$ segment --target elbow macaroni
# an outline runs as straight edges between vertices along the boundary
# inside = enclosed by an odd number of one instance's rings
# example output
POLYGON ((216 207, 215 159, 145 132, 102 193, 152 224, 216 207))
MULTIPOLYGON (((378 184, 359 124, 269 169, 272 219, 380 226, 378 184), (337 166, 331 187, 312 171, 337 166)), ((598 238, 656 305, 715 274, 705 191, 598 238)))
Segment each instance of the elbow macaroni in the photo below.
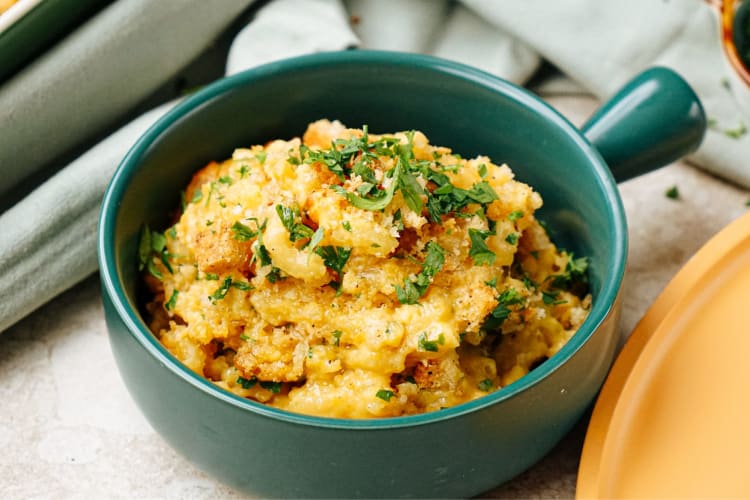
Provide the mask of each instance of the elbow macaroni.
POLYGON ((262 146, 236 150, 232 158, 199 170, 185 191, 186 203, 180 219, 162 235, 148 235, 152 251, 141 263, 152 295, 145 307, 151 328, 163 344, 191 369, 232 393, 294 412, 341 418, 388 417, 426 412, 466 402, 511 383, 557 352, 583 323, 592 301, 585 288, 584 261, 556 248, 533 215, 543 201, 530 187, 515 180, 510 169, 483 156, 466 161, 444 147, 431 146, 422 132, 375 135, 323 119, 310 125, 302 139, 276 140, 262 146))

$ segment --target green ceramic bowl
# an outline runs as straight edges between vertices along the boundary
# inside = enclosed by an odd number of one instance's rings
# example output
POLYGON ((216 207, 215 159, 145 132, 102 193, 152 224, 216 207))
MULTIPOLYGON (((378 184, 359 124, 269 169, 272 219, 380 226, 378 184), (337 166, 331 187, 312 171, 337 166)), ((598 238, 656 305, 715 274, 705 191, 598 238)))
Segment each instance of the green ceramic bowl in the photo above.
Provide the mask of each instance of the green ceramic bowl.
POLYGON ((599 112, 585 128, 590 141, 559 114, 529 92, 481 71, 443 60, 409 54, 351 51, 315 55, 276 62, 221 80, 185 100, 149 129, 122 161, 106 193, 101 212, 99 246, 103 298, 113 353, 128 389, 148 420, 167 442, 196 465, 231 486, 261 496, 304 497, 463 497, 478 494, 520 473, 545 455, 579 419, 598 391, 612 363, 617 342, 618 297, 627 253, 626 223, 616 183, 600 152, 621 179, 661 165, 696 148, 706 123, 698 100, 683 80, 669 70, 657 68, 641 76, 599 112), (518 381, 479 400, 430 414, 377 420, 328 419, 290 413, 237 397, 219 388, 182 366, 151 334, 138 311, 137 237, 142 224, 163 228, 193 172, 210 160, 229 157, 234 147, 301 135, 308 122, 325 117, 354 126, 368 124, 371 131, 423 130, 433 143, 448 146, 464 156, 487 154, 497 163, 507 162, 521 180, 532 184, 546 201, 539 215, 548 222, 553 239, 560 245, 590 258, 590 281, 594 298, 592 312, 578 332, 555 356, 518 381))

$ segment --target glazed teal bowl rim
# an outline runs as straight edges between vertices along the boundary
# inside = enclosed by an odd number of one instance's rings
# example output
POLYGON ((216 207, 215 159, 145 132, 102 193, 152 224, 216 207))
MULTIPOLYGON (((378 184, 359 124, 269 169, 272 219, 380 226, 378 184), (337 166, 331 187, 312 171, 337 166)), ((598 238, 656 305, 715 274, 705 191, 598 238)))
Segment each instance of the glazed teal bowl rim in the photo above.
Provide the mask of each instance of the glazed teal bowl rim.
POLYGON ((223 402, 253 413, 290 423, 329 428, 373 430, 426 425, 472 413, 514 397, 549 377, 578 352, 612 312, 622 284, 627 255, 627 228, 623 205, 613 176, 599 153, 571 123, 553 108, 530 92, 512 83, 478 69, 455 62, 424 55, 382 51, 354 51, 326 52, 279 60, 218 80, 180 102, 151 126, 129 150, 117 168, 106 190, 101 207, 98 231, 98 257, 103 288, 122 322, 140 345, 173 373, 197 389, 223 402), (540 114, 569 137, 588 156, 591 172, 609 202, 609 230, 607 237, 614 242, 610 279, 605 281, 584 324, 553 357, 513 383, 478 399, 438 411, 415 415, 369 419, 345 419, 313 416, 286 411, 243 398, 221 388, 186 367, 162 345, 141 319, 139 313, 131 308, 119 278, 115 247, 116 223, 120 202, 132 178, 138 171, 141 159, 156 141, 189 112, 238 87, 250 84, 255 80, 284 74, 290 71, 350 63, 361 64, 369 63, 399 66, 414 66, 451 75, 489 90, 503 94, 535 113, 540 114))

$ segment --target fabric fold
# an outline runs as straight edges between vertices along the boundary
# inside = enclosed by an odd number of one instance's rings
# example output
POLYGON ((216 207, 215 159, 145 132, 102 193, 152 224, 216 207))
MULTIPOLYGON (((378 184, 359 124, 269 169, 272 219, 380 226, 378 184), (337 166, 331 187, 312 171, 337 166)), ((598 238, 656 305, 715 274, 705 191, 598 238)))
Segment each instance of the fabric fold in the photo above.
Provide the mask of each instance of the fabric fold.
POLYGON ((175 103, 171 102, 144 114, 92 148, 0 216, 0 234, 4 235, 0 242, 0 332, 52 298, 75 284, 96 270, 97 224, 102 196, 115 169, 128 150, 147 129, 175 103))
POLYGON ((118 0, 104 9, 0 87, 0 198, 27 177, 54 162, 56 157, 98 135, 201 53, 254 0, 224 0, 219 4, 197 0, 175 0, 156 2, 149 0, 118 0))

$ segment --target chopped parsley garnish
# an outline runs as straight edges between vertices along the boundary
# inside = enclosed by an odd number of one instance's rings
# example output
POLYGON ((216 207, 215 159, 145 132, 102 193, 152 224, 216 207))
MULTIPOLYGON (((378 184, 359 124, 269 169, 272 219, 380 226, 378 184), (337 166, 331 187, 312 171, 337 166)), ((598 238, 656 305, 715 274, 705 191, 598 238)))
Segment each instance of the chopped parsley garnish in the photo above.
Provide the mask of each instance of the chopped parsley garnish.
POLYGON ((489 392, 493 389, 494 385, 492 380, 490 379, 485 379, 481 381, 480 381, 477 386, 481 391, 485 392, 489 392))
POLYGON ((313 234, 309 241, 307 245, 308 252, 313 252, 322 240, 324 236, 324 231, 322 227, 319 227, 313 234))
POLYGON ((444 345, 445 341, 445 336, 441 333, 437 340, 428 340, 426 333, 423 332, 420 336, 418 340, 418 346, 419 350, 431 352, 438 352, 439 345, 444 345))
MULTIPOLYGON (((266 276, 266 279, 271 283, 275 283, 284 279, 285 277, 281 275, 281 271, 279 268, 274 266, 271 270, 266 276)), ((266 248, 264 247, 260 247, 264 249, 266 248)))
POLYGON ((373 142, 369 141, 367 126, 365 124, 362 137, 352 137, 348 139, 337 139, 333 141, 330 148, 326 150, 314 150, 304 146, 300 146, 300 153, 305 163, 320 163, 324 165, 342 181, 353 174, 361 177, 363 181, 374 184, 375 178, 370 165, 377 155, 395 156, 391 146, 398 143, 398 139, 391 137, 385 137, 373 142))
MULTIPOLYGON (((369 144, 366 128, 362 137, 334 141, 330 150, 322 151, 312 150, 303 146, 300 150, 305 162, 321 162, 343 182, 356 175, 362 181, 352 193, 339 184, 330 187, 338 193, 346 197, 350 204, 358 208, 375 211, 382 210, 390 204, 397 190, 401 193, 405 203, 414 213, 421 214, 426 201, 429 217, 438 223, 443 215, 460 213, 463 208, 472 203, 477 203, 485 206, 498 198, 493 188, 485 181, 479 182, 469 189, 455 187, 443 172, 454 166, 446 166, 427 160, 416 160, 414 156, 413 131, 406 133, 407 142, 403 143, 395 138, 383 138, 369 144), (380 184, 371 165, 378 155, 387 156, 396 160, 393 168, 385 172, 385 179, 380 184), (431 192, 423 187, 418 177, 434 184, 435 188, 431 192)), ((487 168, 484 164, 477 168, 486 176, 487 168)))
POLYGON ((528 289, 534 289, 538 287, 538 284, 533 280, 524 272, 523 275, 522 280, 524 284, 524 286, 528 289))
POLYGON ((350 248, 334 246, 322 246, 314 250, 323 260, 326 267, 332 270, 338 274, 338 279, 330 282, 330 286, 336 290, 338 295, 341 290, 341 281, 343 269, 350 256, 352 249, 350 248))
POLYGON ((478 166, 478 172, 481 178, 484 179, 485 179, 488 173, 487 167, 486 164, 483 163, 478 166))
POLYGON ((229 176, 223 176, 218 179, 220 183, 228 185, 230 185, 233 183, 233 179, 229 176))
POLYGON ((497 284, 497 277, 493 277, 493 278, 485 282, 486 285, 492 287, 492 288, 496 288, 497 284))
POLYGON ((311 238, 313 234, 313 230, 301 222, 301 217, 299 208, 297 206, 287 207, 279 204, 275 207, 278 215, 282 223, 289 233, 289 238, 291 242, 293 242, 304 239, 311 238))
POLYGON ((680 194, 678 189, 677 186, 672 186, 665 192, 665 196, 670 199, 676 200, 680 198, 680 194))
POLYGON ((488 236, 492 235, 492 232, 480 230, 473 228, 469 228, 468 232, 471 242, 471 246, 469 254, 475 265, 490 265, 494 264, 496 257, 495 253, 489 249, 485 241, 488 236))
POLYGON ((232 283, 232 278, 227 276, 217 290, 212 293, 209 297, 211 302, 215 302, 224 298, 228 292, 231 287, 232 283))
POLYGON ((261 381, 260 384, 261 387, 275 394, 276 394, 280 393, 282 386, 282 382, 261 381))
POLYGON ((173 311, 176 304, 177 298, 179 294, 179 291, 175 289, 172 294, 170 298, 164 305, 165 309, 168 311, 173 311))
POLYGON ((520 210, 516 210, 511 212, 508 216, 508 220, 512 221, 513 222, 523 217, 524 213, 520 210))
POLYGON ((243 281, 237 281, 233 280, 231 284, 232 287, 242 291, 246 291, 253 290, 254 288, 250 283, 243 281))
POLYGON ((243 164, 238 171, 239 174, 241 179, 245 177, 246 176, 248 172, 248 166, 243 164))
POLYGON ((404 230, 404 227, 402 214, 401 209, 398 209, 393 215, 393 219, 394 225, 399 232, 404 230))
POLYGON ((739 125, 735 128, 731 129, 724 129, 723 132, 726 136, 734 139, 738 139, 745 135, 748 131, 746 126, 744 122, 740 121, 739 125))
POLYGON ((237 378, 236 383, 240 384, 244 389, 249 389, 256 385, 258 379, 254 377, 249 379, 241 376, 237 378))
POLYGON ((334 330, 332 334, 333 340, 333 345, 335 346, 339 346, 340 344, 340 340, 343 333, 342 331, 338 330, 334 330))
MULTIPOLYGON (((258 226, 258 231, 256 232, 257 238, 251 249, 253 253, 253 262, 256 258, 262 266, 271 265, 272 261, 269 253, 263 242, 263 232, 267 224, 267 220, 265 220, 262 225, 258 226)), ((257 226, 258 222, 257 219, 253 219, 257 226)))
POLYGON ((407 277, 404 281, 404 286, 394 285, 397 297, 400 303, 405 304, 416 304, 419 298, 423 296, 435 275, 442 269, 444 262, 444 249, 437 243, 431 240, 426 246, 426 255, 421 270, 414 279, 407 277))
POLYGON ((239 337, 241 340, 246 341, 250 340, 250 338, 249 336, 245 334, 241 334, 239 337))
POLYGON ((139 272, 146 268, 151 275, 160 280, 163 278, 161 271, 156 265, 154 261, 154 257, 158 257, 169 272, 173 272, 172 268, 168 260, 170 256, 166 247, 167 243, 167 239, 165 235, 156 231, 151 231, 148 225, 144 225, 141 231, 138 248, 138 266, 139 272))
POLYGON ((219 275, 214 273, 206 272, 204 276, 204 279, 207 280, 217 280, 219 279, 219 275))
POLYGON ((553 291, 543 291, 542 294, 543 301, 545 305, 557 305, 562 304, 567 302, 566 300, 558 299, 560 291, 555 290, 553 291))
POLYGON ((485 320, 483 327, 488 330, 493 330, 499 328, 512 312, 509 306, 524 304, 525 299, 516 289, 511 287, 502 292, 497 298, 498 304, 488 316, 485 320))
POLYGON ((506 236, 505 241, 510 244, 513 245, 517 244, 518 241, 520 236, 519 233, 513 232, 514 233, 510 233, 506 236))
MULTIPOLYGON (((451 184, 447 175, 428 169, 425 173, 425 177, 438 186, 428 197, 427 205, 430 218, 435 222, 440 222, 442 215, 452 214, 459 216, 460 210, 472 203, 477 203, 481 205, 486 205, 499 198, 493 188, 485 180, 475 184, 468 190, 457 187, 451 184)), ((481 209, 476 215, 484 218, 484 213, 481 209)))
POLYGON ((231 287, 243 291, 247 291, 255 288, 249 283, 244 281, 234 281, 232 277, 226 277, 223 281, 219 288, 210 295, 209 298, 214 303, 219 300, 224 299, 231 287))
POLYGON ((293 155, 295 153, 294 149, 290 149, 288 152, 289 156, 287 158, 287 162, 292 165, 299 165, 302 163, 303 149, 305 147, 300 147, 299 154, 301 155, 298 157, 293 155))
POLYGON ((200 201, 202 199, 203 195, 201 190, 199 189, 195 191, 191 200, 191 203, 196 203, 200 201))
POLYGON ((243 242, 249 241, 259 235, 260 231, 265 227, 265 223, 261 228, 258 224, 257 219, 252 219, 258 227, 257 230, 253 230, 248 226, 238 221, 233 224, 230 229, 232 232, 232 237, 237 240, 243 242))
POLYGON ((376 189, 374 194, 368 197, 359 196, 353 193, 347 191, 342 187, 338 185, 330 186, 334 191, 346 197, 350 204, 358 208, 366 210, 377 211, 382 210, 390 204, 393 198, 396 189, 399 183, 398 180, 402 168, 400 160, 395 168, 386 172, 386 176, 389 176, 393 179, 388 188, 382 190, 376 189))
POLYGON ((255 158, 257 159, 260 164, 264 164, 266 160, 267 156, 267 155, 266 151, 262 151, 255 154, 255 158))
POLYGON ((588 266, 588 257, 575 258, 573 253, 569 253, 565 272, 561 274, 551 276, 547 279, 551 279, 551 286, 558 289, 571 290, 577 288, 585 289, 588 282, 588 278, 586 273, 588 266))
POLYGON ((343 221, 342 224, 343 227, 346 231, 351 232, 352 232, 352 228, 349 222, 347 221, 343 221))
POLYGON ((389 402, 392 397, 394 396, 394 392, 390 390, 382 389, 377 391, 376 396, 378 398, 383 400, 387 402, 389 402))

